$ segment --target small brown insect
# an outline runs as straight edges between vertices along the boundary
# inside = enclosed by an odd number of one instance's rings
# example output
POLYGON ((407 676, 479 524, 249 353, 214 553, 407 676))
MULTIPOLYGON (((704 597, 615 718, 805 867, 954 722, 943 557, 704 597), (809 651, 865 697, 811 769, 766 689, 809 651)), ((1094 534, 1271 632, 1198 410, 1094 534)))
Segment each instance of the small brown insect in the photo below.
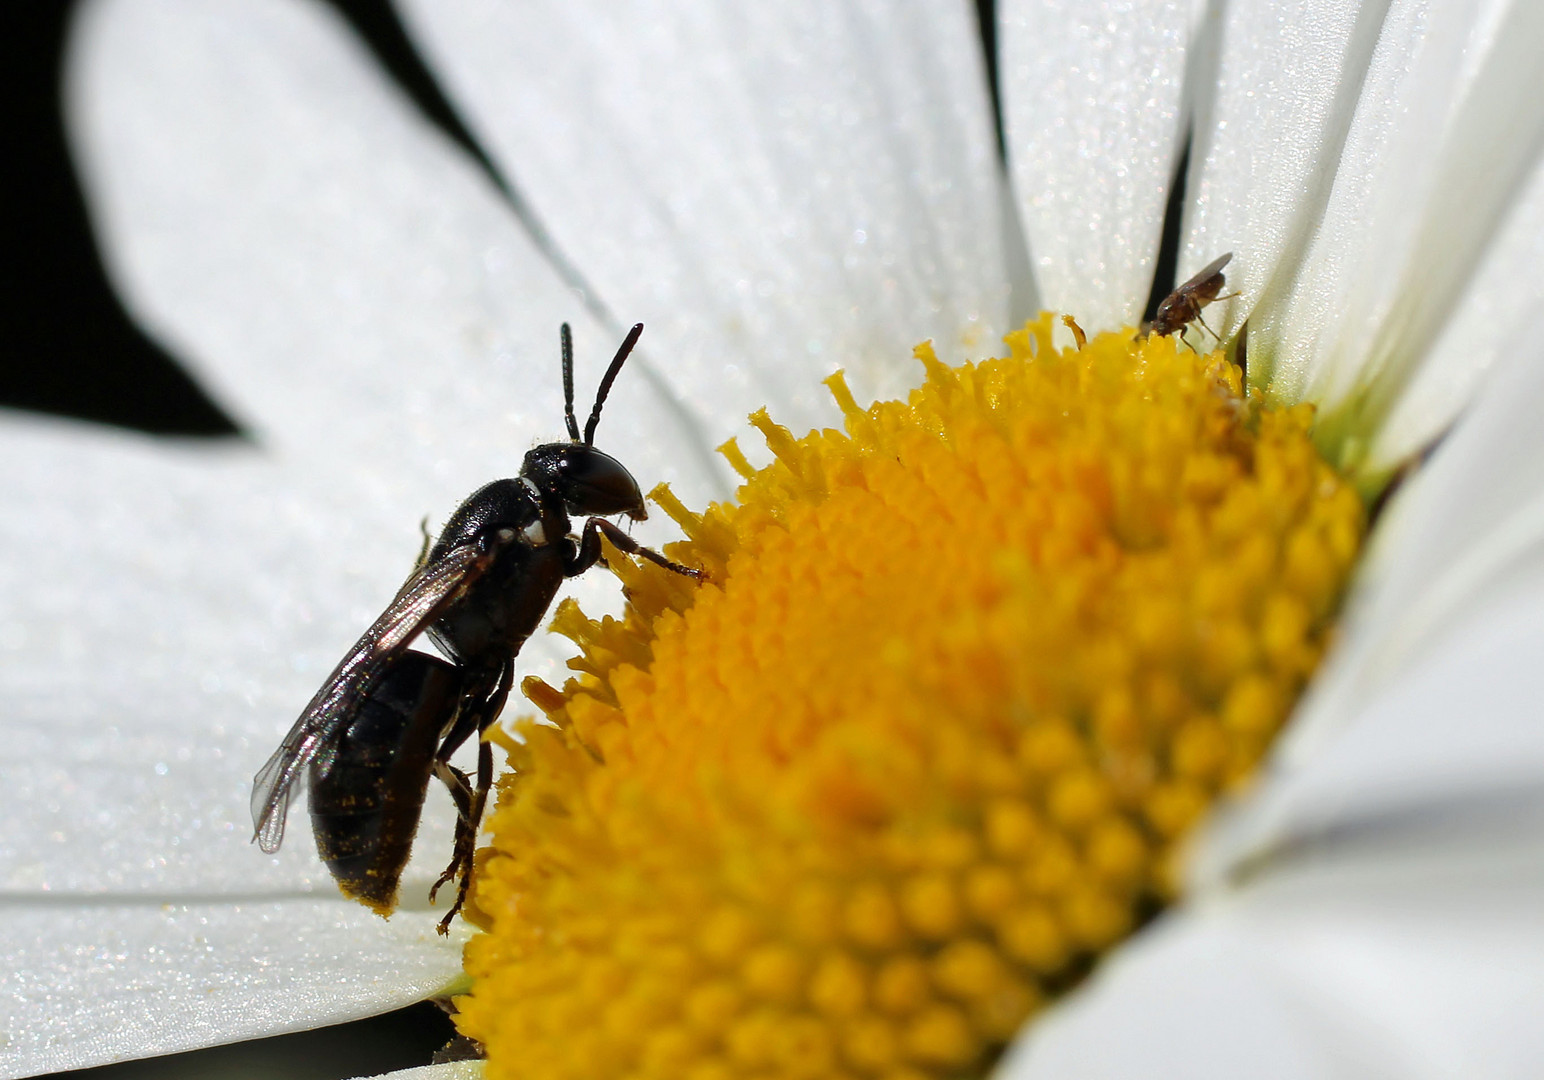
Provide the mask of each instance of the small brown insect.
POLYGON ((1219 295, 1226 282, 1222 270, 1232 257, 1230 252, 1222 255, 1174 290, 1160 303, 1150 327, 1150 332, 1159 336, 1165 336, 1182 330, 1191 322, 1197 322, 1215 338, 1219 337, 1201 318, 1201 309, 1214 301, 1239 295, 1235 292, 1227 297, 1219 295))

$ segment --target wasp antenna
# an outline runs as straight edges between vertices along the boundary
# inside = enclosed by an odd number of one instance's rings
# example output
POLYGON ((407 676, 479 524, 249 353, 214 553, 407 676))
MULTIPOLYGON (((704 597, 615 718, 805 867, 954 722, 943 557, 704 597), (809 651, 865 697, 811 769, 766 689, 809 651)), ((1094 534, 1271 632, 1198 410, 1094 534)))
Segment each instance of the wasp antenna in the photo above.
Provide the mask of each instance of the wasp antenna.
POLYGON ((580 435, 573 407, 573 351, 571 330, 569 324, 565 322, 561 326, 560 332, 562 365, 562 376, 565 404, 565 421, 570 438, 575 442, 579 441, 580 435))
POLYGON ((634 325, 623 342, 600 383, 592 410, 585 428, 583 442, 587 445, 593 445, 593 436, 598 423, 603 405, 622 366, 633 350, 643 330, 643 324, 639 323, 634 325))

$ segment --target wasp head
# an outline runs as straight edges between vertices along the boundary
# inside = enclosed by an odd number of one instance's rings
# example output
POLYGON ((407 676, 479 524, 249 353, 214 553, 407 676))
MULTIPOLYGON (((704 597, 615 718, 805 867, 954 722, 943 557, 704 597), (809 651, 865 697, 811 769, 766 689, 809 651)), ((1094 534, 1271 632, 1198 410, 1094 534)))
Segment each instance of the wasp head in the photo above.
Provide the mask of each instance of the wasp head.
POLYGON ((647 516, 642 494, 635 479, 619 461, 594 447, 583 443, 564 442, 540 445, 528 452, 520 473, 545 494, 554 495, 561 499, 569 513, 576 516, 609 516, 624 514, 634 520, 644 520, 647 516))

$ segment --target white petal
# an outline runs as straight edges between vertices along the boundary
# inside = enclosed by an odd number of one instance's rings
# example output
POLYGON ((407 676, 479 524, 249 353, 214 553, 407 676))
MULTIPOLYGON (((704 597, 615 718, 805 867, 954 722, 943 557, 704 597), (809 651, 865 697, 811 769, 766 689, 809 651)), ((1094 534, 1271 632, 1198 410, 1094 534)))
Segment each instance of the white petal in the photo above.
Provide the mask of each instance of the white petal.
POLYGON ((1544 781, 1544 733, 1537 721, 1543 674, 1536 660, 1544 646, 1544 427, 1537 422, 1544 396, 1544 349, 1530 345, 1489 378, 1483 393, 1426 469, 1413 478, 1386 515, 1364 567, 1356 604, 1345 623, 1345 639, 1274 754, 1271 776, 1215 843, 1200 850, 1207 875, 1315 834, 1406 809, 1418 812, 1477 802, 1544 781))
POLYGON ((484 1061, 460 1061, 396 1071, 364 1079, 368 1080, 478 1080, 484 1073, 484 1061))
POLYGON ((1083 989, 1052 1012, 1031 1024, 994 1074, 1000 1080, 1033 1080, 1074 1077, 1078 1080, 1135 1080, 1146 1077, 1205 1080, 1248 1076, 1257 1080, 1351 1080, 1367 1073, 1335 1067, 1345 1053, 1316 1028, 1314 1015, 1245 932, 1222 921, 1212 908, 1202 917, 1192 914, 1176 915, 1121 948, 1083 989))
POLYGON ((1196 118, 1191 174, 1193 200, 1187 208, 1178 277, 1181 281, 1225 251, 1236 255, 1226 270, 1229 290, 1242 292, 1241 300, 1206 316, 1209 324, 1225 337, 1249 316, 1252 366, 1262 371, 1268 352, 1262 343, 1276 332, 1270 323, 1296 276, 1322 214, 1387 3, 1348 4, 1340 0, 1240 0, 1225 6, 1212 93, 1196 118))
POLYGON ((1200 6, 1181 0, 1124 0, 1091 4, 1080 0, 1059 0, 1053 3, 1002 3, 999 18, 1000 75, 1011 174, 1043 307, 1076 315, 1093 331, 1139 322, 1151 286, 1171 177, 1182 148, 1187 118, 1184 97, 1185 68, 1200 6))
MULTIPOLYGON (((6 597, 3 639, 6 753, 0 767, 0 816, 9 823, 0 886, 19 896, 124 892, 164 898, 332 888, 300 824, 279 857, 264 857, 251 846, 250 779, 338 658, 387 602, 410 568, 421 541, 410 515, 382 528, 380 504, 403 510, 371 483, 351 506, 329 497, 344 484, 331 470, 277 469, 247 446, 197 452, 68 425, 39 424, 0 428, 0 455, 8 464, 0 483, 0 594, 6 597)), ((448 848, 449 808, 435 797, 418 848, 425 855, 419 879, 432 874, 448 848)))
MULTIPOLYGON (((68 97, 75 141, 115 276, 135 315, 195 366, 265 444, 279 451, 418 468, 432 462, 456 496, 496 475, 510 475, 531 441, 562 436, 556 341, 559 321, 576 322, 582 387, 618 344, 597 331, 476 166, 411 110, 331 12, 300 0, 245 0, 213 6, 179 0, 100 0, 83 8, 72 46, 68 97)), ((619 388, 602 435, 645 483, 670 478, 694 501, 722 493, 707 444, 681 424, 679 410, 639 363, 619 388)))
MULTIPOLYGON (((48 1032, 47 1067, 186 1048, 211 1038, 207 1027, 188 1027, 186 994, 135 995, 135 987, 163 985, 160 964, 225 972, 213 985, 231 1022, 223 1038, 236 1038, 384 1011, 445 982, 460 964, 456 949, 401 967, 377 962, 408 923, 404 913, 388 927, 362 908, 342 902, 315 855, 298 807, 289 842, 277 856, 265 857, 250 844, 250 779, 338 657, 389 599, 418 554, 417 509, 449 510, 433 501, 429 468, 406 481, 365 461, 352 469, 301 462, 279 466, 248 445, 204 448, 100 432, 77 425, 14 422, 0 429, 0 500, 8 509, 0 519, 0 683, 6 702, 0 721, 0 820, 7 822, 0 866, 8 916, 0 926, 0 956, 33 957, 40 940, 65 959, 97 957, 104 923, 124 919, 122 957, 86 970, 47 968, 91 994, 31 992, 16 999, 5 1030, 48 1032), (345 978, 355 987, 312 1016, 313 997, 241 1003, 252 967, 301 988, 320 978, 345 978), (131 996, 142 1013, 104 1044, 76 1021, 82 1013, 131 996), (210 923, 179 937, 168 924, 130 916, 164 906, 196 905, 210 923), (339 926, 337 948, 347 963, 312 971, 313 958, 293 945, 339 926), (268 937, 256 937, 239 914, 277 901, 296 902, 283 929, 270 921, 268 937), (48 914, 45 934, 27 914, 48 914), (323 900, 297 903, 313 889, 323 900)), ((406 906, 423 906, 429 884, 448 858, 452 807, 438 791, 432 793, 401 893, 406 906)), ((541 634, 523 649, 519 669, 561 682, 570 645, 541 634)))
POLYGON ((791 427, 833 423, 837 415, 817 379, 838 366, 850 370, 857 395, 895 395, 917 382, 910 348, 928 336, 951 358, 1005 329, 1006 299, 999 175, 978 35, 969 7, 955 0, 903 5, 802 2, 750 6, 520 4, 434 1, 401 5, 481 139, 493 152, 551 235, 620 320, 649 322, 661 368, 718 438, 737 430, 745 413, 765 402, 791 427))
MULTIPOLYGON (((3 430, 0 657, 6 698, 0 813, 11 825, 0 863, 9 911, 0 952, 25 962, 5 1030, 37 1034, 21 1066, 26 1072, 177 1049, 381 1012, 442 986, 459 966, 459 951, 428 932, 435 916, 404 910, 389 924, 339 897, 301 832, 273 859, 249 846, 249 780, 335 659, 389 598, 417 554, 419 516, 440 520, 473 485, 512 469, 533 435, 561 433, 553 331, 578 308, 466 166, 409 120, 332 22, 295 3, 200 5, 111 0, 83 7, 72 54, 71 97, 79 147, 100 198, 113 261, 134 307, 175 348, 206 357, 205 373, 261 435, 264 448, 157 442, 56 424, 14 422, 3 430), (542 389, 499 400, 498 391, 532 373, 539 324, 542 389), (132 1023, 103 1002, 133 1001, 132 1023), (261 917, 272 904, 285 906, 284 922, 261 917)), ((623 458, 676 462, 689 490, 707 475, 682 451, 664 398, 646 412, 619 408, 628 392, 648 397, 643 380, 616 394, 604 433, 623 458)), ((428 882, 446 859, 451 808, 432 795, 402 898, 421 909, 428 882)), ((520 667, 558 680, 568 648, 542 637, 527 645, 520 667)), ((580 320, 581 362, 612 348, 580 320)))
POLYGON ((1260 341, 1267 360, 1279 346, 1276 391, 1291 397, 1306 394, 1332 407, 1376 380, 1378 391, 1361 404, 1361 424, 1371 430, 1424 357, 1533 171, 1544 136, 1544 68, 1536 62, 1544 46, 1544 6, 1498 0, 1440 4, 1395 0, 1377 46, 1318 236, 1279 321, 1280 339, 1260 341))
POLYGON ((3 1076, 25 1076, 186 1050, 335 1023, 409 1004, 441 991, 459 975, 464 931, 440 938, 431 912, 400 912, 387 922, 340 898, 254 896, 183 902, 111 894, 95 898, 45 897, 4 904, 6 972, 0 976, 0 1028, 6 1035, 3 1076))
POLYGON ((1522 580, 1515 574, 1504 583, 1510 596, 1495 598, 1479 618, 1461 621, 1444 641, 1421 655, 1368 706, 1347 719, 1311 709, 1303 718, 1305 731, 1290 735, 1266 785, 1230 820, 1225 819, 1199 857, 1198 876, 1205 881, 1350 830, 1397 826, 1400 822, 1467 814, 1505 815, 1519 798, 1544 790, 1544 725, 1539 724, 1540 702, 1544 700, 1544 667, 1539 664, 1544 636, 1544 564, 1522 580))
POLYGON ((305 834, 303 810, 283 851, 269 858, 253 849, 247 805, 252 775, 341 651, 389 595, 417 551, 413 530, 374 529, 369 499, 357 515, 328 502, 337 474, 277 469, 246 446, 204 451, 65 424, 12 424, 0 430, 0 499, 10 511, 0 519, 0 679, 6 702, 0 725, 0 818, 8 823, 0 855, 0 954, 8 958, 0 1028, 10 1036, 4 1065, 23 1074, 183 1049, 368 1015, 414 1001, 455 977, 460 951, 436 940, 425 904, 429 884, 447 857, 453 812, 446 798, 432 794, 403 890, 406 909, 389 923, 340 898, 305 834))
POLYGON ((1068 1004, 1031 1029, 999 1075, 1022 1078, 1254 1077, 1276 1080, 1377 1077, 1533 1077, 1544 1054, 1544 1034, 1536 1020, 1544 1001, 1544 848, 1537 805, 1533 817, 1487 833, 1450 829, 1297 856, 1235 893, 1216 896, 1167 920, 1117 954, 1068 1004))
POLYGON ((1434 436, 1442 432, 1465 407, 1484 373, 1502 362, 1510 349, 1525 347, 1540 310, 1544 310, 1544 161, 1540 160, 1497 238, 1492 244, 1428 357, 1378 433, 1368 463, 1373 472, 1394 467, 1424 450, 1434 436))

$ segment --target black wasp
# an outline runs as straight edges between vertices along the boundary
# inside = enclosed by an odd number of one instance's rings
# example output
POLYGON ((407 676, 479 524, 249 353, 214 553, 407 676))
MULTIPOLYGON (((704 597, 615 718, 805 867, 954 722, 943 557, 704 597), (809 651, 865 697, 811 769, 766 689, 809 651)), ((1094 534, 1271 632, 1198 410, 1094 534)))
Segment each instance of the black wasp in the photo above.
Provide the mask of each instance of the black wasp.
POLYGON ((344 893, 387 915, 392 910, 432 774, 446 785, 458 810, 452 859, 431 892, 460 877, 456 901, 438 927, 443 934, 467 897, 477 832, 492 779, 491 747, 480 741, 475 785, 449 761, 455 750, 496 720, 512 687, 515 656, 544 617, 563 579, 581 574, 601 560, 601 539, 677 573, 700 579, 703 575, 636 543, 606 516, 647 517, 638 483, 620 462, 592 446, 602 404, 644 327, 635 324, 603 376, 582 439, 573 410, 572 334, 565 323, 560 334, 568 441, 539 445, 526 454, 518 477, 490 482, 462 503, 390 604, 340 662, 256 777, 251 803, 257 843, 270 854, 282 843, 289 798, 303 779, 310 786, 309 807, 318 850, 344 893), (449 660, 407 648, 425 633, 449 660), (571 533, 570 514, 587 518, 578 538, 571 533))

